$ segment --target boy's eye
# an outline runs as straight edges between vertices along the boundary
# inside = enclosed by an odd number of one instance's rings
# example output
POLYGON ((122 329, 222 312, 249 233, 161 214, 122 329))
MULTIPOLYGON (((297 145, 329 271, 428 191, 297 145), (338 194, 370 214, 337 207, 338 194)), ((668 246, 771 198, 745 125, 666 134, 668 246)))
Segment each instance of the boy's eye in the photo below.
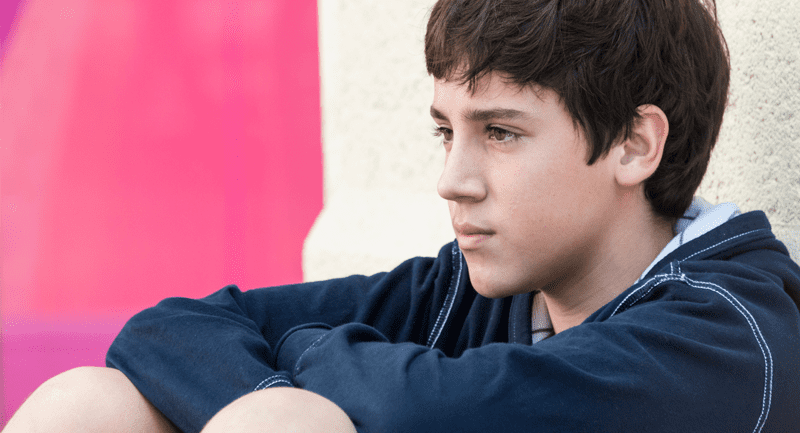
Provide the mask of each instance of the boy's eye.
MULTIPOLYGON (((514 133, 499 127, 488 126, 486 130, 490 138, 498 142, 510 142, 518 139, 518 135, 514 133)), ((453 138, 453 132, 451 129, 443 127, 434 127, 433 135, 437 137, 443 137, 443 141, 446 143, 452 142, 453 138)))
POLYGON ((486 127, 490 137, 497 141, 501 142, 505 142, 512 141, 518 139, 517 134, 498 127, 486 127))
POLYGON ((443 142, 448 142, 452 141, 453 137, 453 131, 450 129, 443 127, 434 127, 433 134, 434 136, 439 137, 443 137, 443 142))

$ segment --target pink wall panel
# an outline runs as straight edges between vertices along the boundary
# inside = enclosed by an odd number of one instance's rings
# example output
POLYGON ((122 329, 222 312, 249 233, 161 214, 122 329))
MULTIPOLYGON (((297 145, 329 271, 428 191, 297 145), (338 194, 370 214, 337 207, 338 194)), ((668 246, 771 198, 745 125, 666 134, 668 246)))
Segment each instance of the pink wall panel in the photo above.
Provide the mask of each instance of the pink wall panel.
POLYGON ((5 48, 0 78, 3 116, 0 120, 0 210, 2 237, 2 342, 5 409, 8 415, 42 380, 77 365, 101 365, 108 344, 130 314, 169 296, 202 297, 232 282, 245 289, 302 281, 301 254, 303 241, 322 206, 322 180, 316 2, 312 0, 136 0, 30 0, 20 5, 15 36, 5 48))

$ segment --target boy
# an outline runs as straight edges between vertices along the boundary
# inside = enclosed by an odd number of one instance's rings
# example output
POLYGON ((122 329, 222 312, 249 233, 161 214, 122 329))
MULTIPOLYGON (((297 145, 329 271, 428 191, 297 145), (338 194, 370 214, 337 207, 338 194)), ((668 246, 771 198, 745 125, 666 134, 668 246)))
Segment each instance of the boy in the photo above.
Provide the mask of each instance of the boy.
POLYGON ((7 431, 22 431, 53 406, 59 426, 80 425, 80 430, 206 431, 617 431, 788 431, 800 421, 794 406, 800 385, 800 269, 772 234, 763 212, 740 214, 734 205, 711 206, 693 195, 702 178, 719 131, 727 99, 729 68, 724 41, 712 13, 697 0, 516 0, 438 0, 431 13, 425 47, 428 70, 436 82, 431 113, 447 156, 438 191, 449 202, 456 238, 433 259, 413 258, 389 273, 243 292, 232 285, 202 300, 169 299, 131 319, 108 352, 107 364, 114 369, 69 371, 42 386, 11 421, 7 431), (80 398, 72 417, 66 400, 80 398))

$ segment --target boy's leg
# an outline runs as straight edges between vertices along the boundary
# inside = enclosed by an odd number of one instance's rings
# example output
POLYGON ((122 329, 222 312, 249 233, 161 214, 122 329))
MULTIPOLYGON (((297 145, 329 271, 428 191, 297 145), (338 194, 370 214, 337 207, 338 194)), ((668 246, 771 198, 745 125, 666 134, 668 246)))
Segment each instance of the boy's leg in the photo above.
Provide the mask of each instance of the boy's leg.
POLYGON ((355 427, 342 409, 329 400, 317 394, 300 389, 280 387, 250 393, 229 404, 213 417, 200 433, 292 433, 296 432, 309 433, 356 433, 355 427))
POLYGON ((112 368, 89 367, 80 367, 61 374, 50 379, 33 392, 9 421, 2 433, 63 432, 89 433, 94 432, 155 432, 174 433, 178 431, 158 410, 153 407, 121 372, 112 368))

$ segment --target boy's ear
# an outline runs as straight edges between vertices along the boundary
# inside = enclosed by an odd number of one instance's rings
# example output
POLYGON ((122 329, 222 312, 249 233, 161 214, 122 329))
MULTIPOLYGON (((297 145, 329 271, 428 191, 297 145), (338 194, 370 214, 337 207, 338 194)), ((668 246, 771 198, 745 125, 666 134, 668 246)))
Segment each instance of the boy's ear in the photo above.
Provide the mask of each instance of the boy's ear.
POLYGON ((613 157, 617 160, 615 173, 617 182, 620 186, 634 186, 641 183, 652 175, 658 167, 662 157, 665 143, 669 130, 668 120, 664 112, 658 107, 654 105, 642 105, 637 108, 640 118, 635 121, 633 129, 629 138, 618 145, 612 151, 613 157))

